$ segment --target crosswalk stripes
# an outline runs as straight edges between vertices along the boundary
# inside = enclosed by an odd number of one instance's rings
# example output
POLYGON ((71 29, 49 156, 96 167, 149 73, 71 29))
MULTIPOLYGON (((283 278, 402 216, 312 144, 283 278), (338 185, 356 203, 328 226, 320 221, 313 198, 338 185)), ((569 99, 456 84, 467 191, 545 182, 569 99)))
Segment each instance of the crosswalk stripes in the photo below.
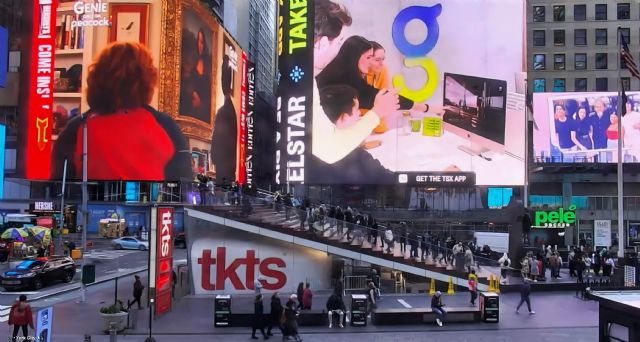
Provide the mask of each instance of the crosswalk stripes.
POLYGON ((12 306, 8 306, 0 305, 0 322, 2 322, 3 323, 8 321, 9 319, 9 314, 11 307, 12 306))

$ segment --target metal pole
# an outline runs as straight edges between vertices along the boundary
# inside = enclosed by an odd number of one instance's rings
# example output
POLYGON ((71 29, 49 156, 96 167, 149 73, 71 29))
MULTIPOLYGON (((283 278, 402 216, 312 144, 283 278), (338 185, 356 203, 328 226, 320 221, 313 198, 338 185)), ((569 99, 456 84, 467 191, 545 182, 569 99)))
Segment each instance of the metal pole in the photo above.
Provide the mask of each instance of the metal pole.
MULTIPOLYGON (((81 267, 82 273, 84 276, 84 268, 86 264, 85 254, 88 224, 88 202, 87 179, 88 165, 87 150, 88 152, 87 143, 87 136, 88 132, 87 125, 86 116, 83 121, 83 129, 82 162, 82 233, 82 250, 81 267)), ((86 286, 83 280, 81 287, 81 302, 85 302, 86 298, 86 286)))
POLYGON ((64 205, 65 189, 66 183, 67 165, 68 161, 66 158, 64 161, 63 174, 62 189, 61 196, 60 213, 61 217, 59 226, 58 239, 58 246, 62 251, 63 249, 62 238, 62 231, 64 227, 64 205))
POLYGON ((622 104, 622 81, 621 74, 622 72, 620 62, 622 44, 621 43, 621 27, 619 26, 617 30, 618 46, 618 61, 619 65, 618 70, 618 106, 617 110, 618 120, 618 142, 617 153, 618 157, 617 164, 617 175, 618 215, 618 252, 617 254, 618 258, 624 257, 624 231, 623 226, 624 226, 623 203, 623 174, 622 151, 622 112, 627 108, 621 108, 622 104))
POLYGON ((525 173, 524 178, 523 205, 526 209, 528 206, 529 180, 529 148, 528 127, 529 109, 527 105, 528 85, 528 80, 525 80, 525 109, 524 113, 525 115, 525 125, 524 134, 525 142, 524 161, 525 173))
POLYGON ((118 292, 118 277, 116 277, 115 280, 115 289, 114 302, 114 306, 117 302, 118 292))

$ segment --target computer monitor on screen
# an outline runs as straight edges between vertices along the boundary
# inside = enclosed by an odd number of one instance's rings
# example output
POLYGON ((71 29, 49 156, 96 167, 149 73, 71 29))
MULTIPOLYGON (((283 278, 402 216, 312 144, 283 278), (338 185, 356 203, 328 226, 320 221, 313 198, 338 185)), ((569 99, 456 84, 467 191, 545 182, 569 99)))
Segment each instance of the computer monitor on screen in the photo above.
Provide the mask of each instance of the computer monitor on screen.
POLYGON ((472 155, 481 155, 486 152, 491 151, 502 153, 505 149, 505 138, 507 82, 505 81, 458 74, 445 73, 444 78, 443 104, 444 110, 443 120, 445 130, 468 140, 457 148, 472 155))

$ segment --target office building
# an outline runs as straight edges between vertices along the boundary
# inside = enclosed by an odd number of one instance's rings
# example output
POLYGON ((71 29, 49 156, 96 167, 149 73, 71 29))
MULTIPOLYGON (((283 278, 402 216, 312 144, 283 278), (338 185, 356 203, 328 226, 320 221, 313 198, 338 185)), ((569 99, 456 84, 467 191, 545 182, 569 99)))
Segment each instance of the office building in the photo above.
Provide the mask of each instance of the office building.
MULTIPOLYGON (((636 1, 608 1, 604 2, 576 1, 561 3, 549 0, 527 0, 527 12, 528 86, 533 92, 618 91, 617 79, 619 67, 616 29, 620 26, 635 60, 639 59, 640 43, 640 4, 636 1)), ((622 81, 626 89, 636 90, 640 88, 640 81, 631 77, 628 71, 622 70, 622 81)))

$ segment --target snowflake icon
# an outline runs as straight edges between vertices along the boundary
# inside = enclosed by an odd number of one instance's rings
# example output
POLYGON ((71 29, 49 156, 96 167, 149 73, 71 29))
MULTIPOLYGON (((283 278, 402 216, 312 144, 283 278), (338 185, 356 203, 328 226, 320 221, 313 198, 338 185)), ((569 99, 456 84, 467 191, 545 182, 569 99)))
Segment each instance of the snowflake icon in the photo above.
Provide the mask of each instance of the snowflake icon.
POLYGON ((292 80, 296 83, 297 83, 303 78, 304 74, 305 74, 303 70, 297 66, 295 66, 289 75, 292 80))

